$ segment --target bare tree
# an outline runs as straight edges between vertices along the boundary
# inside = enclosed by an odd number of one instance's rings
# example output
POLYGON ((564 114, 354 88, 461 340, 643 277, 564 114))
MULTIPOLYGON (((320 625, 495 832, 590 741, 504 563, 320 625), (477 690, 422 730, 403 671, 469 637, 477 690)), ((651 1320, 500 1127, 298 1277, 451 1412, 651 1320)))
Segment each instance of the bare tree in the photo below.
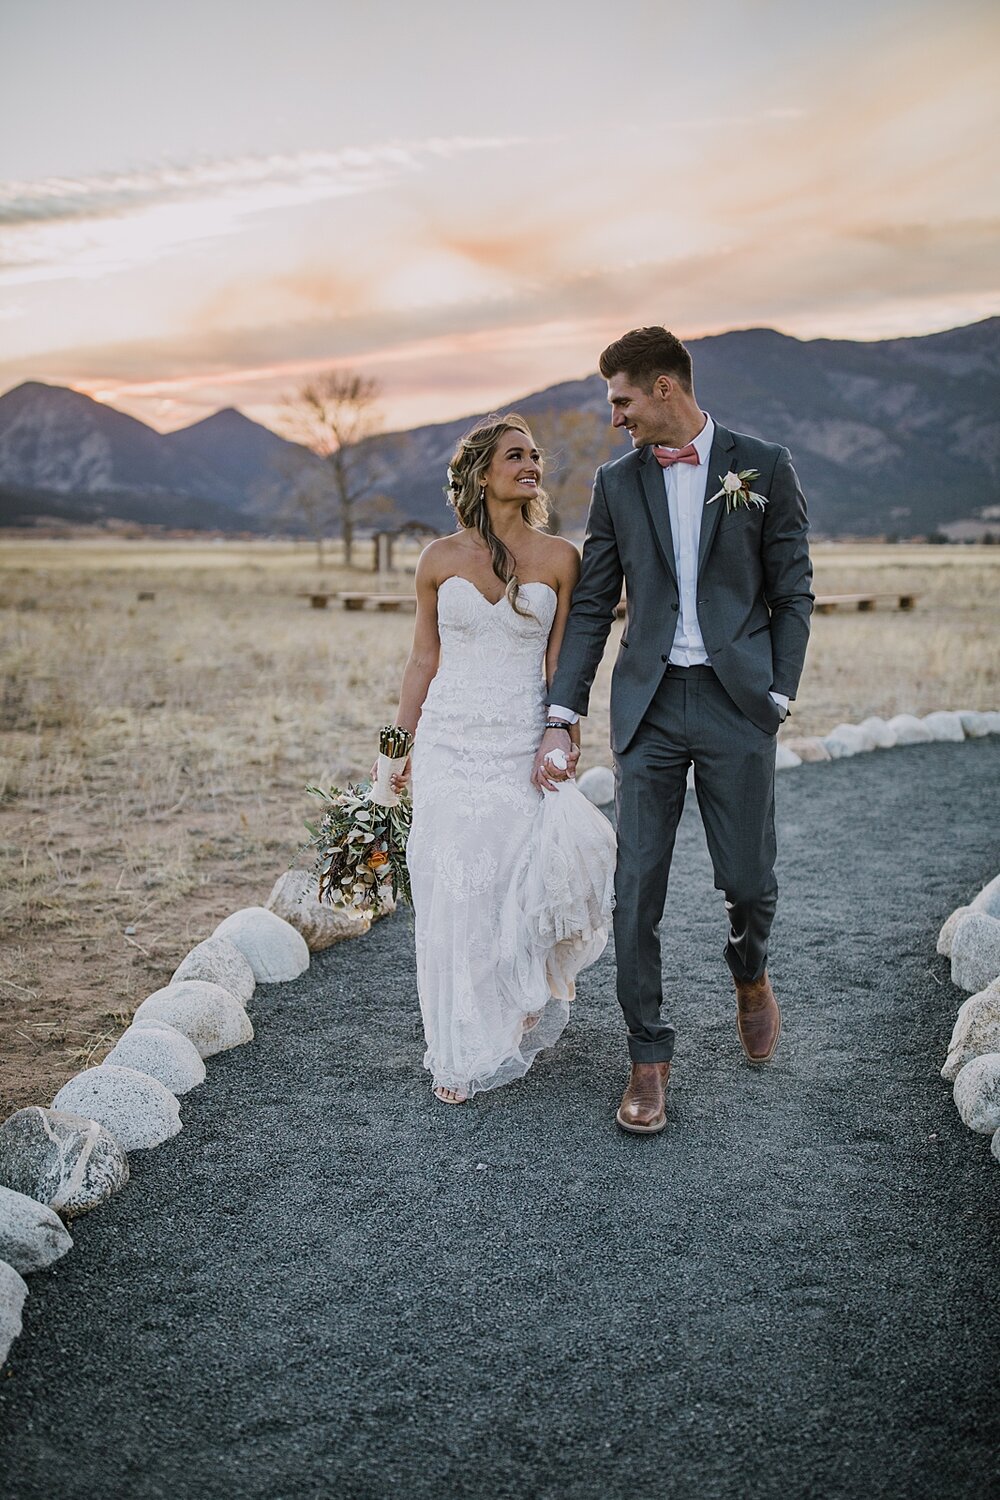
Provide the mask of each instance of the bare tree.
POLYGON ((362 451, 363 442, 377 431, 381 421, 377 408, 381 388, 376 380, 353 371, 327 371, 302 387, 296 396, 286 399, 283 425, 288 436, 308 448, 323 461, 328 487, 325 511, 321 484, 304 472, 302 485, 295 488, 300 510, 315 538, 317 525, 329 525, 331 509, 340 523, 346 565, 352 565, 357 504, 372 490, 375 480, 371 466, 362 451))
POLYGON ((318 571, 322 573, 326 561, 324 548, 327 539, 335 528, 338 518, 338 503, 326 466, 315 462, 305 462, 290 456, 288 462, 281 465, 282 481, 280 492, 282 498, 281 513, 303 525, 316 548, 318 571))
POLYGON ((595 469, 611 457, 616 447, 614 432, 609 423, 588 411, 567 409, 542 413, 531 420, 532 433, 545 455, 544 486, 550 498, 549 530, 555 534, 567 529, 581 529, 585 523, 595 469))

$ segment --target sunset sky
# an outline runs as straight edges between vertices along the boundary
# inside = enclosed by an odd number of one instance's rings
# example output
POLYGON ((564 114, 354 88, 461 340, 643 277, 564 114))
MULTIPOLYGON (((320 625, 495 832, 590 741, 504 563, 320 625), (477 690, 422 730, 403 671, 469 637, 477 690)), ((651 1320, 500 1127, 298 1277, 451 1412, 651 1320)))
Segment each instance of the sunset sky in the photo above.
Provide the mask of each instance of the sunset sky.
POLYGON ((408 6, 383 0, 168 0, 154 7, 118 0, 30 0, 0 18, 0 392, 30 377, 73 386, 168 430, 231 404, 266 422, 283 394, 332 364, 358 368, 382 381, 387 426, 457 417, 594 369, 600 347, 636 323, 664 322, 684 337, 762 324, 804 337, 916 335, 1000 312, 1000 175, 997 170, 1000 7, 995 0, 845 0, 823 7, 792 0, 573 0, 408 6))

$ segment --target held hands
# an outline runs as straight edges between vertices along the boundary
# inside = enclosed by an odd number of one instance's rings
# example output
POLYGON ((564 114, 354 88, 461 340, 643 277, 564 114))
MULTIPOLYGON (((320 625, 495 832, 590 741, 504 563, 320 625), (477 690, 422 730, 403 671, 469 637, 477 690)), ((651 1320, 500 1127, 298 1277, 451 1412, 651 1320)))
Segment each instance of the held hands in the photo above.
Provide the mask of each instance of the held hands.
POLYGON ((531 777, 532 784, 542 791, 555 790, 558 783, 573 778, 581 750, 571 741, 568 730, 556 729, 546 729, 537 752, 531 777), (561 751, 567 763, 565 771, 547 759, 553 751, 561 751))
MULTIPOLYGON (((567 732, 560 730, 546 730, 537 753, 531 777, 532 783, 540 790, 555 790, 558 783, 574 777, 580 754, 580 748, 572 743, 567 732), (547 759, 553 751, 561 751, 566 761, 566 769, 547 759)), ((393 792, 400 796, 410 783, 412 771, 412 757, 408 757, 402 770, 391 775, 390 784, 393 792)), ((377 771, 377 760, 371 769, 370 776, 374 783, 377 771)))

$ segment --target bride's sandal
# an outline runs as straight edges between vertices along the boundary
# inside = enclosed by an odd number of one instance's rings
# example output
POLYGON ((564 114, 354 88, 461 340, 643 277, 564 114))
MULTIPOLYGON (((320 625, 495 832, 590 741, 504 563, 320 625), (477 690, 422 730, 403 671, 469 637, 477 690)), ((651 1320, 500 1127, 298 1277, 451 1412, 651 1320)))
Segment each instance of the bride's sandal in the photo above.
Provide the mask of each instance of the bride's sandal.
POLYGON ((541 1018, 541 1012, 526 1014, 522 1022, 522 1036, 526 1035, 537 1027, 541 1018))
POLYGON ((468 1096, 455 1089, 442 1086, 435 1086, 432 1091, 436 1099, 443 1104, 452 1105, 459 1105, 467 1102, 468 1096))

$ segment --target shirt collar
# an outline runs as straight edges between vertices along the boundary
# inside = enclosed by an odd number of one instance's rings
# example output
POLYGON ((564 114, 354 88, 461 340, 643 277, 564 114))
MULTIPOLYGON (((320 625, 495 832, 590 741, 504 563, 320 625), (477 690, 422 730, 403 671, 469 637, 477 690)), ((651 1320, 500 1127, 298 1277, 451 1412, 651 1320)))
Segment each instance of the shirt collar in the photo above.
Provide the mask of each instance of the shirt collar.
POLYGON ((704 465, 709 461, 715 430, 714 420, 707 412, 705 424, 698 435, 692 440, 699 457, 700 464, 704 465))
MULTIPOLYGON (((706 465, 710 458, 715 431, 715 424, 710 414, 705 413, 706 420, 703 427, 696 437, 691 442, 698 455, 700 465, 706 465)), ((665 478, 673 469, 664 469, 665 478)), ((665 448, 667 445, 658 445, 665 448)))

